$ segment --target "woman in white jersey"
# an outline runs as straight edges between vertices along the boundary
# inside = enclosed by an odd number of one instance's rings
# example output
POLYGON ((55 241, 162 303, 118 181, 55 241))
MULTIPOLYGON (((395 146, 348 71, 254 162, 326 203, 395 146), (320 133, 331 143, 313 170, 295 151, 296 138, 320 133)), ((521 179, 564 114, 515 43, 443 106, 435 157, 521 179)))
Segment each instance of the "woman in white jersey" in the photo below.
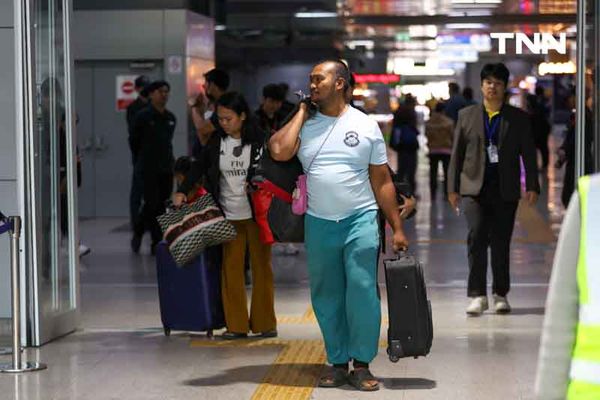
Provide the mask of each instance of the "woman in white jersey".
POLYGON ((215 131, 204 148, 200 159, 196 162, 172 199, 176 205, 185 201, 186 195, 195 183, 204 178, 206 188, 215 198, 227 219, 235 226, 237 233, 236 239, 223 245, 222 278, 222 294, 227 330, 222 336, 226 339, 235 339, 246 338, 250 331, 263 337, 277 337, 276 322, 274 308, 273 277, 271 259, 271 246, 263 243, 259 239, 259 228, 255 220, 251 201, 248 190, 248 185, 253 175, 264 145, 265 135, 253 118, 246 101, 240 93, 232 92, 223 95, 217 102, 217 115, 223 131, 215 131), (248 318, 244 270, 245 266, 246 248, 249 252, 253 284, 251 310, 248 318))

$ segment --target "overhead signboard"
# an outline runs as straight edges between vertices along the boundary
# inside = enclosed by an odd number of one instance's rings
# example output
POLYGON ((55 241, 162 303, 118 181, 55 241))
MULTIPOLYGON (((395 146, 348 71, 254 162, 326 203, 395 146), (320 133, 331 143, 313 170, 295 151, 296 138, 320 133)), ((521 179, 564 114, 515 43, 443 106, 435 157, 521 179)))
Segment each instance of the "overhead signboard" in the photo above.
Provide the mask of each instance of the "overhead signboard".
POLYGON ((360 84, 363 83, 381 83, 385 84, 396 83, 400 81, 400 75, 394 74, 354 74, 355 81, 360 84))

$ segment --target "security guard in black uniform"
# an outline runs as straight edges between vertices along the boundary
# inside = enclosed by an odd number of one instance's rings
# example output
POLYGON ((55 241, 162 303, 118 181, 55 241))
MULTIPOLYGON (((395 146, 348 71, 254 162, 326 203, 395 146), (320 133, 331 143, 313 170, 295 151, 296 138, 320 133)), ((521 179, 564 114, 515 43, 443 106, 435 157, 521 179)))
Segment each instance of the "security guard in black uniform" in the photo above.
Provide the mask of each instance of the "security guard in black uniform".
POLYGON ((139 149, 135 147, 132 140, 134 123, 138 112, 147 107, 149 102, 147 90, 147 86, 151 83, 148 77, 144 75, 140 75, 134 82, 136 92, 138 93, 138 98, 127 107, 126 113, 126 117, 128 133, 128 142, 131 149, 133 170, 130 194, 130 214, 131 226, 135 228, 135 222, 140 218, 141 206, 143 195, 143 181, 142 164, 137 162, 139 149))
POLYGON ((131 243, 132 250, 138 254, 143 235, 146 230, 150 230, 152 241, 151 251, 154 255, 156 245, 162 238, 161 232, 156 217, 165 212, 164 203, 170 196, 172 191, 174 159, 172 145, 172 141, 176 123, 176 117, 165 108, 169 98, 170 86, 166 81, 155 81, 149 85, 147 89, 150 101, 149 105, 137 114, 134 124, 132 139, 133 145, 139 149, 138 162, 142 162, 143 168, 144 205, 141 218, 135 223, 134 234, 131 243))

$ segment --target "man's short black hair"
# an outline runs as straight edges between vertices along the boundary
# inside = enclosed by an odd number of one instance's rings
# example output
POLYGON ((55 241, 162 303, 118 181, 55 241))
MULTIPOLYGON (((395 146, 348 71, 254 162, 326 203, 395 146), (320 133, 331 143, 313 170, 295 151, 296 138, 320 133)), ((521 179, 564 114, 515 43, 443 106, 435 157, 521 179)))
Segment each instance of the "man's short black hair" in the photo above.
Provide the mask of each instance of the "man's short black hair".
POLYGON ((150 94, 156 90, 163 88, 161 87, 166 87, 170 92, 170 85, 167 81, 163 80, 158 80, 149 84, 145 89, 148 94, 150 94))
POLYGON ((448 85, 450 95, 451 94, 458 94, 460 90, 460 86, 455 82, 450 82, 448 85))
POLYGON ((545 95, 545 91, 544 87, 540 86, 536 86, 535 90, 535 94, 538 96, 542 96, 545 95))
POLYGON ((354 88, 356 85, 356 81, 354 75, 355 74, 350 73, 349 75, 348 86, 354 88))
POLYGON ((473 98, 473 89, 470 87, 465 87, 463 90, 462 94, 465 99, 468 100, 472 100, 473 98))
POLYGON ((192 163, 192 159, 187 156, 183 156, 178 158, 175 162, 174 167, 174 172, 175 174, 179 174, 186 175, 189 171, 191 168, 192 163))
POLYGON ((226 71, 216 68, 211 70, 204 74, 205 80, 210 83, 213 83, 223 91, 226 91, 228 88, 230 83, 230 79, 229 75, 226 71))
POLYGON ((286 82, 282 82, 278 84, 282 89, 284 93, 284 96, 288 96, 287 95, 289 91, 289 86, 286 82))
POLYGON ((482 81, 491 77, 503 81, 506 87, 508 84, 510 73, 507 67, 502 63, 497 63, 493 64, 487 64, 482 68, 480 76, 482 81))
POLYGON ((285 93, 281 85, 272 83, 265 86, 263 88, 262 94, 264 98, 269 98, 276 101, 283 101, 285 97, 285 93))
POLYGON ((151 81, 148 77, 144 75, 141 75, 137 77, 134 82, 135 88, 142 88, 142 89, 148 86, 151 82, 151 81))
POLYGON ((327 59, 318 63, 317 65, 328 63, 334 64, 335 75, 336 79, 341 78, 345 80, 344 91, 348 88, 350 84, 350 78, 351 74, 348 65, 343 61, 339 59, 327 59))

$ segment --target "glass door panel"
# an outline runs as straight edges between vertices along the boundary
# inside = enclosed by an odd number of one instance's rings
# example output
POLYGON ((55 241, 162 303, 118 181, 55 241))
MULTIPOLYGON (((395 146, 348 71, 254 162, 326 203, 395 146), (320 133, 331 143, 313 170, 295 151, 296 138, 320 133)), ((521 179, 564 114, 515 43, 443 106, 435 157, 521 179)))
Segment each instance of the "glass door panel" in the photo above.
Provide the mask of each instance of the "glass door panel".
POLYGON ((29 149, 35 153, 28 190, 29 202, 36 217, 31 226, 30 239, 36 252, 33 264, 33 288, 30 299, 33 303, 32 314, 31 344, 39 345, 76 329, 77 305, 77 294, 78 242, 76 224, 76 194, 77 156, 74 145, 74 114, 71 110, 70 59, 67 22, 71 5, 68 0, 36 0, 30 3, 31 30, 32 82, 32 88, 36 94, 32 112, 34 122, 29 149))

